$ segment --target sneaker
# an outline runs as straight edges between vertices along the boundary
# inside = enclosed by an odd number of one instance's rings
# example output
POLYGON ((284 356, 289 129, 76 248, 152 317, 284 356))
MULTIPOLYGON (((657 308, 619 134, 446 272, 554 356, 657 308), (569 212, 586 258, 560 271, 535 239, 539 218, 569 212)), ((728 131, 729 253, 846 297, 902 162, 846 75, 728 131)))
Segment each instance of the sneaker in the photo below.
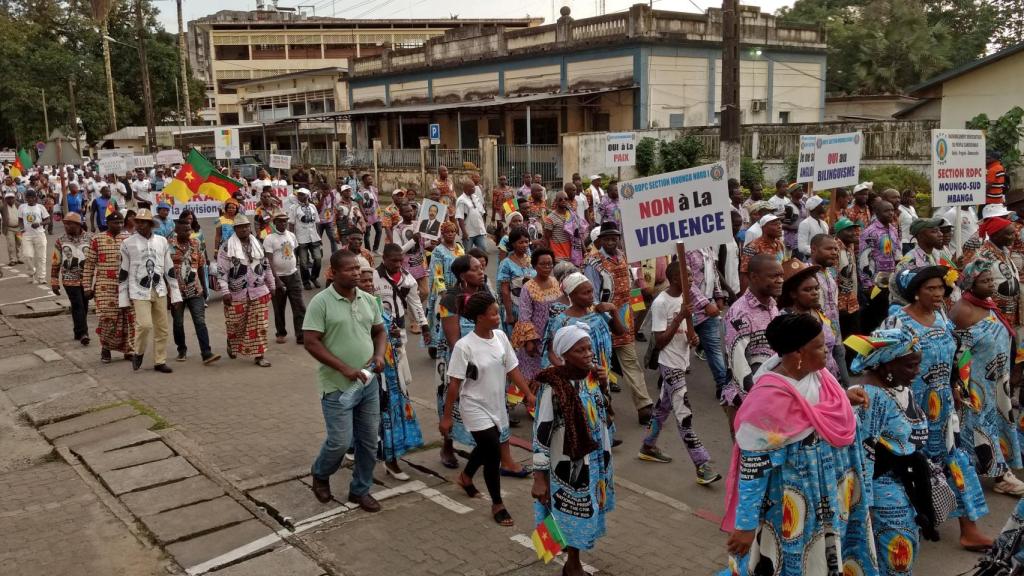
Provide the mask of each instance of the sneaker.
POLYGON ((645 461, 663 463, 670 463, 673 459, 666 455, 656 446, 643 446, 640 450, 638 456, 639 459, 645 461))
POLYGON ((710 462, 707 462, 697 467, 697 483, 700 485, 709 485, 721 479, 721 475, 719 473, 715 472, 710 462))
POLYGON ((202 360, 204 365, 209 365, 221 359, 221 355, 210 352, 202 356, 202 360))
POLYGON ((699 358, 702 362, 707 360, 706 354, 703 348, 699 346, 695 349, 694 353, 698 359, 699 358))
POLYGON ((168 374, 173 373, 173 369, 165 364, 159 364, 154 366, 153 371, 168 374))
POLYGON ((185 362, 186 360, 186 352, 179 352, 177 355, 175 360, 178 362, 185 362))
POLYGON ((998 493, 1018 497, 1024 496, 1024 482, 1014 476, 1012 472, 1008 471, 993 485, 993 490, 998 493))
POLYGON ((345 455, 345 459, 354 462, 355 458, 355 452, 354 448, 349 448, 345 455))

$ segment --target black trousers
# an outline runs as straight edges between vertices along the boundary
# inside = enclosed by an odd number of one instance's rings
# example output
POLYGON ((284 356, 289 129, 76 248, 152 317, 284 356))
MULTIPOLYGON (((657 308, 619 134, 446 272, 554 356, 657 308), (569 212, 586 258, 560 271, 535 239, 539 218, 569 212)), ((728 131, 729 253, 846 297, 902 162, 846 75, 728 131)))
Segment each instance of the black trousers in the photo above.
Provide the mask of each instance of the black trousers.
POLYGON ((300 273, 296 271, 290 275, 277 277, 279 285, 272 294, 272 301, 276 331, 275 335, 280 337, 287 336, 286 307, 290 302, 294 329, 297 338, 302 339, 302 326, 306 309, 303 299, 303 287, 300 273))
POLYGON ((500 433, 497 427, 492 427, 485 430, 471 432, 476 444, 465 467, 464 473, 471 480, 479 468, 483 465, 485 482, 490 498, 494 504, 502 504, 500 485, 500 473, 501 451, 500 433))
POLYGON ((87 316, 88 310, 88 300, 85 295, 84 289, 79 286, 65 286, 64 290, 68 298, 71 308, 71 312, 73 323, 74 339, 79 340, 88 336, 87 316))

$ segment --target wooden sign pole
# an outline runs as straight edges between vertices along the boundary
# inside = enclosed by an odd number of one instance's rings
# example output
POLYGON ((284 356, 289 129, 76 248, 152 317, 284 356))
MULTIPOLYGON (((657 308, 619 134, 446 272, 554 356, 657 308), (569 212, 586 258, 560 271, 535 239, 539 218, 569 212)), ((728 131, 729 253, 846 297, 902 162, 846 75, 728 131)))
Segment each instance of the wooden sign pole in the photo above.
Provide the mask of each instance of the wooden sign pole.
MULTIPOLYGON (((676 250, 677 258, 680 264, 679 271, 682 288, 683 310, 689 310, 691 305, 689 292, 690 286, 690 281, 686 254, 685 243, 681 241, 676 243, 676 250)), ((691 320, 687 322, 687 335, 695 334, 692 319, 693 315, 691 310, 689 313, 691 320)))

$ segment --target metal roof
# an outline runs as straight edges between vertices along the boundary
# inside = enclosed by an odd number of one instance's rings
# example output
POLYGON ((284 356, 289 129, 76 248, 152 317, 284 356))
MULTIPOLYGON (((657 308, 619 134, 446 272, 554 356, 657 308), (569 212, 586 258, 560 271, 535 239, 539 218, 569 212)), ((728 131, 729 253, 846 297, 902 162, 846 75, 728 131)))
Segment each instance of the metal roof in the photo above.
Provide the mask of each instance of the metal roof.
MULTIPOLYGON (((235 128, 240 130, 261 127, 261 123, 247 124, 223 126, 191 126, 159 125, 155 126, 156 133, 171 133, 175 135, 192 135, 210 132, 211 134, 215 129, 224 128, 235 128)), ((114 132, 105 135, 99 140, 111 140, 142 139, 146 138, 147 132, 147 126, 126 126, 114 132)))

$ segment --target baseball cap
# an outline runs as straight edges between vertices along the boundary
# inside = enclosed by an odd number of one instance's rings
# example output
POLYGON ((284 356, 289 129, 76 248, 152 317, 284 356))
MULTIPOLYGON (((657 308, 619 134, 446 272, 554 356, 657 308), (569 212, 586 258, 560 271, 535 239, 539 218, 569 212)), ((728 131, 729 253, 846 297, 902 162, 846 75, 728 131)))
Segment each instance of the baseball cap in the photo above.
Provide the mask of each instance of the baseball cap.
POLYGON ((806 200, 805 206, 808 211, 809 212, 814 210, 823 204, 828 203, 824 198, 817 196, 812 196, 806 200))
POLYGON ((761 218, 758 222, 759 225, 763 227, 767 224, 771 222, 779 220, 778 216, 773 213, 769 213, 761 217, 761 218))
POLYGON ((833 228, 835 233, 837 234, 843 230, 853 227, 859 227, 860 223, 854 221, 848 218, 844 217, 841 218, 835 223, 833 228))

